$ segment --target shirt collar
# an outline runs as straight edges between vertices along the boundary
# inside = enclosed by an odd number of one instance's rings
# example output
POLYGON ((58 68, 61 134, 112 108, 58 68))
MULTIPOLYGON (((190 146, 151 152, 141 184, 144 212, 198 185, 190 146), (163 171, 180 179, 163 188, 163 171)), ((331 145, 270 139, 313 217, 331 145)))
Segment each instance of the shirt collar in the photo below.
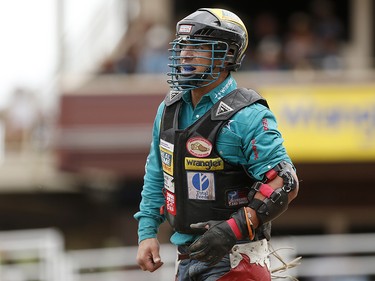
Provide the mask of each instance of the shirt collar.
MULTIPOLYGON (((206 97, 210 98, 211 102, 214 104, 219 100, 228 94, 232 91, 237 88, 237 83, 230 73, 227 78, 220 84, 215 88, 203 96, 203 98, 206 97)), ((187 92, 184 92, 182 97, 185 102, 187 103, 191 103, 191 96, 190 91, 185 91, 187 92)))

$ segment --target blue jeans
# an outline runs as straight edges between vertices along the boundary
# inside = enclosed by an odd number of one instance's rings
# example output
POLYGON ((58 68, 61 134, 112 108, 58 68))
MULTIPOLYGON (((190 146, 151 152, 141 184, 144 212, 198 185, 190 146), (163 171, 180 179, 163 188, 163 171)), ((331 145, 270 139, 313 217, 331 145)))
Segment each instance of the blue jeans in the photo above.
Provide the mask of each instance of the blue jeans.
MULTIPOLYGON (((196 260, 184 259, 180 261, 176 278, 177 281, 215 281, 219 280, 224 281, 271 281, 271 274, 269 268, 269 251, 266 239, 263 240, 235 245, 231 254, 233 258, 233 268, 231 268, 231 262, 228 254, 218 263, 213 266, 209 266, 205 263, 196 260)), ((188 250, 188 246, 179 246, 178 250, 180 254, 186 254, 188 250)), ((180 256, 189 257, 185 255, 180 255, 180 256)))
MULTIPOLYGON (((177 281, 215 281, 226 273, 230 271, 231 267, 230 266, 229 253, 218 263, 213 266, 209 266, 205 263, 197 260, 186 259, 179 262, 177 276, 177 281)), ((187 246, 179 246, 177 250, 181 253, 187 253, 187 246)))

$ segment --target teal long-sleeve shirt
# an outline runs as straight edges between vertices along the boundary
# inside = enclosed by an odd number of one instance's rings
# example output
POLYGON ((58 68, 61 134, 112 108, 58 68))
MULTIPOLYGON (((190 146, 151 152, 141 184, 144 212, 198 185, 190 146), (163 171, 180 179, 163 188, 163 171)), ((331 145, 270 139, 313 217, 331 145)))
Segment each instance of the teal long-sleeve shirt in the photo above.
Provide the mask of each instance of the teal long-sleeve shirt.
MULTIPOLYGON (((250 176, 257 180, 262 180, 265 173, 283 160, 292 163, 283 144, 283 138, 277 127, 277 121, 273 113, 263 105, 256 103, 242 109, 233 116, 222 129, 217 138, 217 150, 221 157, 232 164, 245 166, 250 176)), ((146 163, 143 189, 141 194, 142 198, 139 211, 134 216, 138 223, 138 232, 139 242, 145 239, 157 237, 158 230, 161 223, 165 221, 165 217, 160 214, 160 208, 164 203, 164 196, 162 192, 164 180, 159 148, 159 136, 161 119, 165 105, 163 101, 159 107, 154 121, 150 151, 146 163)), ((202 116, 219 100, 238 87, 235 80, 230 74, 227 79, 214 89, 202 97, 194 109, 191 100, 190 91, 185 92, 182 97, 183 101, 179 122, 179 129, 184 129, 192 124, 202 116)), ((170 239, 173 244, 180 245, 191 243, 197 238, 193 235, 175 232, 170 239)))

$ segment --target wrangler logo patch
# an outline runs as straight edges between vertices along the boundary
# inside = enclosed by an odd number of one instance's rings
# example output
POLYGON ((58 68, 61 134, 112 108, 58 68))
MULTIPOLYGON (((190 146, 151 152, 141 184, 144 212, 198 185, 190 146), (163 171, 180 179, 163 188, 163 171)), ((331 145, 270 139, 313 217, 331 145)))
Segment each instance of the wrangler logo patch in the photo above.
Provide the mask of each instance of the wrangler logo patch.
POLYGON ((190 170, 201 170, 208 171, 223 170, 224 168, 224 161, 220 158, 212 158, 206 159, 192 158, 186 157, 185 160, 185 169, 190 170))

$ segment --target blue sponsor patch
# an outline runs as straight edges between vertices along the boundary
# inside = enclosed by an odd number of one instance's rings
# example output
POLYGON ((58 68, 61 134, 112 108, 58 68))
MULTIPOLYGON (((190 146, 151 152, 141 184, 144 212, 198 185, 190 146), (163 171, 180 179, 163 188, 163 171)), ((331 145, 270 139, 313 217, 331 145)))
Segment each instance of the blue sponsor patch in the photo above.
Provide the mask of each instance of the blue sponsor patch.
POLYGON ((215 200, 215 188, 214 175, 215 174, 211 173, 188 172, 187 173, 188 189, 189 199, 204 200, 215 200))
POLYGON ((227 192, 227 205, 230 207, 235 206, 244 205, 248 204, 248 194, 249 190, 247 189, 239 189, 237 190, 232 190, 227 192))

